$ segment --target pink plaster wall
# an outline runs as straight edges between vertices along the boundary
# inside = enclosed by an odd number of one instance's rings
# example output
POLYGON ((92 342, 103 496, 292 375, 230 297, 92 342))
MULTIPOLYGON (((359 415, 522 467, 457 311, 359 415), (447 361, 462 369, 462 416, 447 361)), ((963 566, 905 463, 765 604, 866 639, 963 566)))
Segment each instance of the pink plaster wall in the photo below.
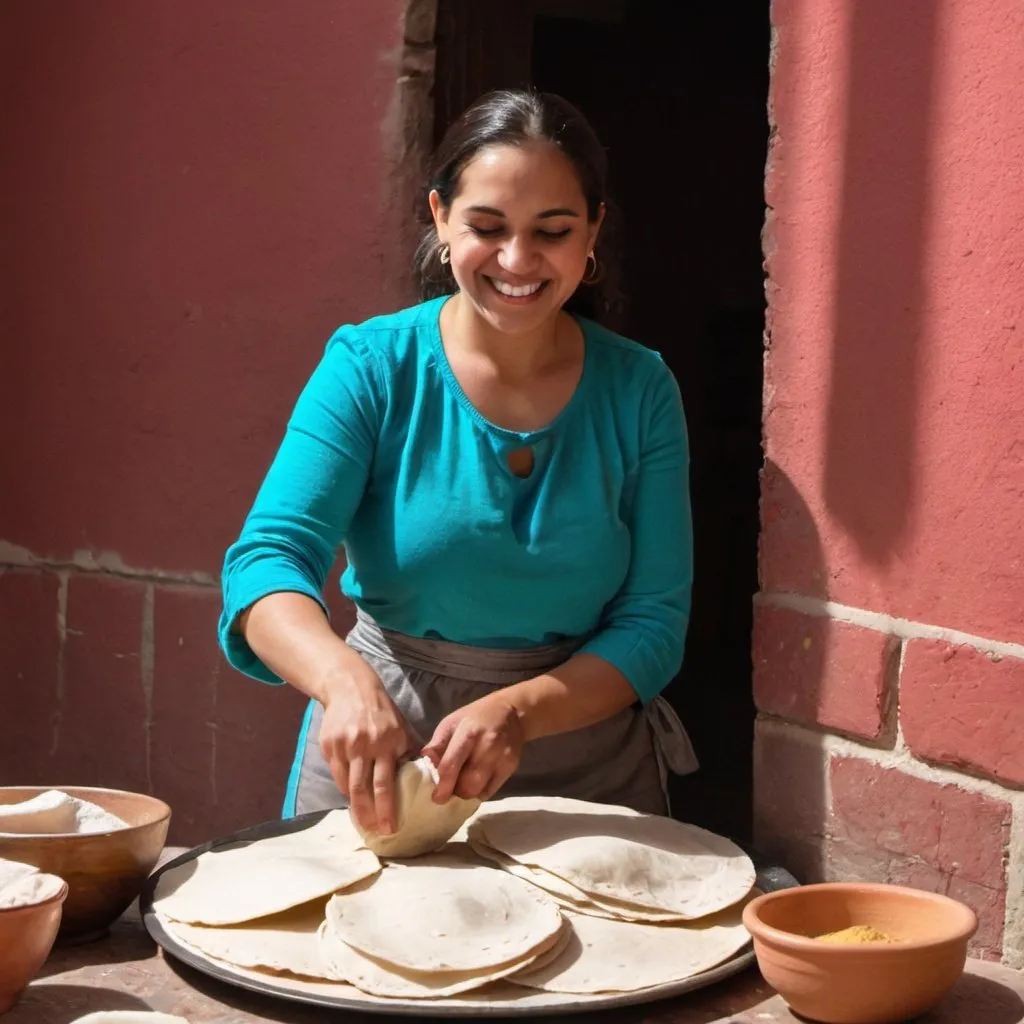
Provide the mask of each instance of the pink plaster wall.
POLYGON ((402 1, 156 0, 35 0, 0 10, 0 78, 5 96, 0 201, 4 317, 2 434, 11 440, 0 453, 0 539, 48 558, 66 560, 78 549, 114 553, 133 568, 214 573, 252 495, 288 408, 337 323, 392 305, 400 289, 381 272, 393 225, 382 201, 386 171, 383 124, 394 89, 402 1))
POLYGON ((878 879, 938 889, 973 905, 981 923, 972 951, 1024 967, 1024 774, 1019 751, 1024 729, 1024 179, 1024 11, 1016 0, 926 0, 839 4, 831 0, 773 0, 772 145, 768 162, 766 247, 769 307, 764 420, 767 462, 762 485, 761 585, 755 633, 755 697, 760 712, 755 753, 755 836, 805 878, 878 879))
POLYGON ((263 687, 228 670, 215 647, 218 572, 283 430, 288 411, 335 326, 399 304, 408 293, 393 271, 402 212, 392 200, 396 86, 402 36, 404 0, 216 0, 34 0, 0 5, 0 310, 0 385, 0 706, 19 711, 0 739, 0 784, 97 784, 151 790, 173 803, 177 841, 197 840, 277 815, 303 701, 294 691, 263 687))
POLYGON ((771 338, 765 420, 767 458, 799 493, 809 513, 801 526, 775 503, 772 476, 767 480, 764 590, 802 593, 1001 640, 1024 641, 1024 354, 1024 77, 1021 68, 1024 10, 1013 0, 911 0, 890 4, 837 4, 829 0, 774 0, 778 58, 772 93, 777 132, 768 175, 771 338))

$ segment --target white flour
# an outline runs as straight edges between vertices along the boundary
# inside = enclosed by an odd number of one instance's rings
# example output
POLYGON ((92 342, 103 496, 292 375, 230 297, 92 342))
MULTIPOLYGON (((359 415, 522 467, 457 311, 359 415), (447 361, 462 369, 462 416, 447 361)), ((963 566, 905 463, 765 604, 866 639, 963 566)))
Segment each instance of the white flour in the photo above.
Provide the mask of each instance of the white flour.
POLYGON ((40 835, 97 833, 113 831, 127 828, 127 823, 93 803, 75 798, 56 790, 48 790, 26 801, 14 804, 0 805, 0 834, 40 835))
POLYGON ((54 875, 40 872, 33 866, 11 861, 0 859, 0 910, 31 905, 48 900, 59 894, 64 885, 64 880, 54 875))

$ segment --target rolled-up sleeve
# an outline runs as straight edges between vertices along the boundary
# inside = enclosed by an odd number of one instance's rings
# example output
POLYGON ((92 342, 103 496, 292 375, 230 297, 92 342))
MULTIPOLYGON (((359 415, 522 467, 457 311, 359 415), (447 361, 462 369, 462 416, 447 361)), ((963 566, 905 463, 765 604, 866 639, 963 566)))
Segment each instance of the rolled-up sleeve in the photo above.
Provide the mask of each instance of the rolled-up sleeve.
POLYGON ((622 672, 644 704, 654 699, 681 668, 690 613, 693 572, 693 548, 689 482, 689 451, 685 418, 678 385, 668 368, 659 361, 647 388, 641 407, 641 444, 633 495, 625 516, 631 539, 631 562, 623 585, 604 611, 598 632, 581 650, 607 660, 622 672))
POLYGON ((261 598, 276 592, 297 592, 313 598, 327 611, 322 595, 325 581, 366 487, 386 400, 382 378, 373 353, 354 329, 342 328, 329 341, 323 356, 296 403, 282 441, 239 536, 226 553, 221 579, 223 603, 218 629, 219 644, 232 667, 264 682, 281 683, 280 678, 267 668, 234 627, 238 615, 261 598))

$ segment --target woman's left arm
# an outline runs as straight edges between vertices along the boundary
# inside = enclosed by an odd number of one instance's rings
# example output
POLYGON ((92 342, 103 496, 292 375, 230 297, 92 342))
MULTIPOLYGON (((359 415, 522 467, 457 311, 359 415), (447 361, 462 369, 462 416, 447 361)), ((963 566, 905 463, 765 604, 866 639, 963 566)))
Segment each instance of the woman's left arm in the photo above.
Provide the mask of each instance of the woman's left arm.
POLYGON ((627 523, 633 548, 626 580, 603 614, 600 630, 575 656, 550 672, 497 691, 449 715, 439 725, 425 751, 437 762, 440 779, 434 797, 441 803, 451 795, 490 797, 517 768, 525 741, 579 729, 605 719, 638 701, 652 701, 681 667, 690 609, 693 568, 688 441, 679 387, 667 367, 659 361, 642 403, 641 449, 635 488, 627 523))

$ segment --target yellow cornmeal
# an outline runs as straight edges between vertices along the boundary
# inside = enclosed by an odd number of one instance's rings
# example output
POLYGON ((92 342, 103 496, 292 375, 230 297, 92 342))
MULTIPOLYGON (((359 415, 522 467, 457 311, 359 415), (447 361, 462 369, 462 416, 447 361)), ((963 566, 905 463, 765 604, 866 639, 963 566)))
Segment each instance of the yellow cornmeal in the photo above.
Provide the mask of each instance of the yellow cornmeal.
POLYGON ((814 937, 819 941, 837 944, 893 943, 899 941, 884 933, 866 925, 855 925, 842 930, 814 937))

